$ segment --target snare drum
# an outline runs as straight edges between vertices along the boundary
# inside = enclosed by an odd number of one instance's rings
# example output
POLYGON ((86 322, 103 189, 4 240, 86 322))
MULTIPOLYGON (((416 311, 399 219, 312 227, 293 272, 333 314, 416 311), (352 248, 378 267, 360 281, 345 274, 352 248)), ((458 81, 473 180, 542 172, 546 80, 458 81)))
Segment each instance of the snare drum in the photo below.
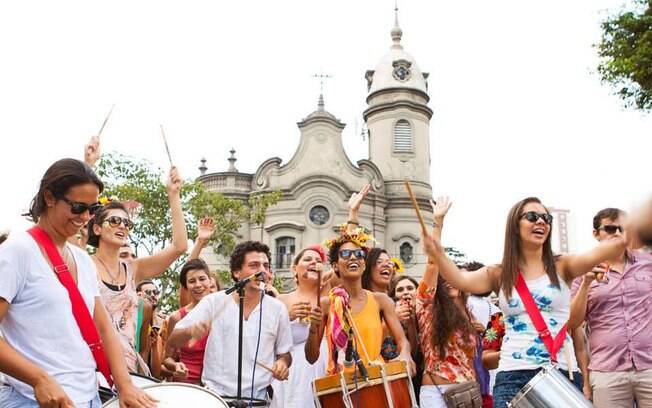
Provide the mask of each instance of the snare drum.
POLYGON ((352 372, 340 372, 339 374, 318 378, 313 381, 313 393, 316 407, 335 408, 354 408, 358 399, 367 407, 382 408, 418 408, 411 379, 407 371, 407 363, 403 361, 395 361, 384 364, 367 366, 369 381, 367 382, 357 374, 357 392, 352 372))
POLYGON ((507 405, 512 408, 557 408, 561 407, 570 408, 590 408, 594 405, 585 398, 583 394, 559 371, 553 365, 547 365, 526 384, 507 405))
MULTIPOLYGON (((101 402, 106 402, 110 400, 116 396, 116 395, 113 391, 109 386, 104 377, 101 373, 97 373, 98 382, 99 386, 99 390, 98 390, 101 402)), ((160 381, 154 378, 134 373, 129 373, 132 382, 137 388, 142 388, 147 385, 151 385, 160 383, 160 381)))
MULTIPOLYGON (((227 404, 223 399, 213 392, 209 390, 195 385, 183 383, 159 383, 161 384, 147 385, 141 387, 145 392, 159 401, 157 405, 160 408, 187 407, 228 408, 227 404)), ((104 404, 103 408, 119 408, 119 399, 116 397, 104 404)))

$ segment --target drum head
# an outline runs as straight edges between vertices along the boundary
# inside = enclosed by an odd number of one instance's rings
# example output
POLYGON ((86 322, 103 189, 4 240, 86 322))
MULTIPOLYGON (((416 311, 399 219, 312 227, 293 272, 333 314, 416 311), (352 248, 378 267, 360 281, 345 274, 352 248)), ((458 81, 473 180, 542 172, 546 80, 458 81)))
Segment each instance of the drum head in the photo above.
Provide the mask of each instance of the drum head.
MULTIPOLYGON (((158 408, 191 407, 195 408, 204 407, 229 408, 225 401, 216 394, 209 390, 195 385, 182 383, 159 383, 161 384, 148 385, 141 387, 145 392, 158 400, 158 408)), ((103 405, 104 408, 119 408, 119 398, 114 398, 103 405)))

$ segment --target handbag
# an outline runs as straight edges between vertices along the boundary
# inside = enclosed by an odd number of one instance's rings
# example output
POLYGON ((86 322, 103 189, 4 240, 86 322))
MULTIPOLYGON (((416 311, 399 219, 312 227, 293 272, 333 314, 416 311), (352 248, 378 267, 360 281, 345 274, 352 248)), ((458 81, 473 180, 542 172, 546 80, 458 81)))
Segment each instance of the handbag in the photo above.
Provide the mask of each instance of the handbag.
MULTIPOLYGON (((449 385, 445 392, 441 393, 446 404, 447 408, 483 408, 483 403, 479 385, 476 381, 467 381, 462 383, 449 385)), ((434 378, 429 374, 434 385, 435 383, 434 378)), ((439 391, 439 388, 436 384, 435 386, 439 391)))
POLYGON ((71 302, 73 315, 83 338, 88 345, 95 361, 97 368, 105 378, 110 387, 114 387, 110 369, 98 331, 82 296, 58 250, 53 242, 46 232, 38 226, 34 226, 27 231, 43 249, 47 255, 53 267, 56 276, 68 292, 71 302))

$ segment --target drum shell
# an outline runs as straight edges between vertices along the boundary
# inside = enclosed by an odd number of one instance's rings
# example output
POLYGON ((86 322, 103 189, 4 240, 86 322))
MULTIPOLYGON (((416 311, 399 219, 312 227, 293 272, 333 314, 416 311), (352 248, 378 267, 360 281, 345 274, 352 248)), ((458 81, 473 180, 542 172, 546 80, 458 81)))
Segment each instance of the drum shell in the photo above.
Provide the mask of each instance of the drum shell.
POLYGON ((508 407, 515 408, 592 408, 593 404, 585 398, 583 394, 559 371, 555 368, 551 366, 545 366, 524 386, 508 404, 508 407))
MULTIPOLYGON (((367 370, 369 375, 369 385, 358 375, 357 379, 358 391, 355 391, 355 383, 352 372, 345 373, 346 382, 351 393, 351 399, 355 407, 358 399, 366 406, 377 408, 389 408, 389 404, 383 382, 380 366, 368 366, 367 370)), ((389 388, 394 407, 412 407, 417 405, 412 400, 410 389, 411 385, 411 380, 407 373, 406 363, 401 361, 386 363, 384 368, 388 381, 389 388)), ((317 378, 313 384, 313 388, 323 408, 345 408, 341 386, 340 374, 317 378)))

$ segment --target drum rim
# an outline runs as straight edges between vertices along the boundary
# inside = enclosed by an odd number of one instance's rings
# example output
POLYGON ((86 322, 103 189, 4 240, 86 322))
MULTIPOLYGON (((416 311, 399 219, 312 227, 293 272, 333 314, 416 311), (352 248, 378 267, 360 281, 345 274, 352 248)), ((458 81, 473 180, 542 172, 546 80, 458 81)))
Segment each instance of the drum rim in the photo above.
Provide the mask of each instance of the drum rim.
POLYGON ((542 367, 541 371, 540 371, 529 381, 524 385, 512 399, 509 403, 508 407, 512 407, 523 399, 527 393, 529 391, 537 385, 547 373, 549 373, 552 366, 548 364, 542 367))
MULTIPOLYGON (((186 383, 176 382, 162 382, 155 384, 149 384, 139 388, 142 390, 146 390, 150 388, 166 387, 172 385, 176 386, 180 386, 198 389, 212 395, 217 398, 217 400, 223 403, 228 406, 221 396, 209 389, 198 385, 186 383)), ((119 395, 117 395, 103 404, 102 403, 102 407, 111 403, 115 402, 119 400, 119 395)))

